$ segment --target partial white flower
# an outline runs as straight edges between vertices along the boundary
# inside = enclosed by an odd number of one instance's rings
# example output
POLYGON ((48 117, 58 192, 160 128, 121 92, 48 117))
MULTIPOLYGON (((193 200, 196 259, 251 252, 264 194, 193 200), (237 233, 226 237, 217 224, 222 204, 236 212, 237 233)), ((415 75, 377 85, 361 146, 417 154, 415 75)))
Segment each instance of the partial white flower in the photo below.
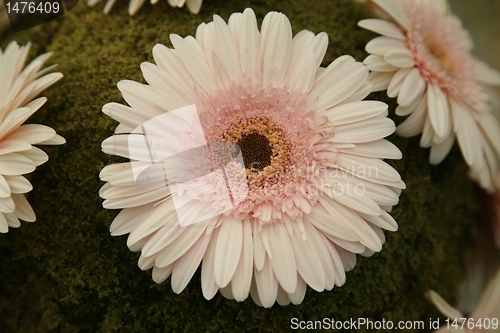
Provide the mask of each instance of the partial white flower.
POLYGON ((112 235, 130 234, 127 243, 131 251, 141 251, 139 266, 144 270, 153 268, 153 280, 159 283, 171 276, 172 289, 178 294, 185 288, 200 264, 203 295, 210 300, 219 291, 227 298, 242 301, 250 295, 257 304, 270 308, 276 301, 281 305, 302 303, 307 285, 317 291, 330 290, 345 283, 345 273, 355 266, 357 253, 368 256, 381 250, 385 237, 382 229, 397 231, 397 224, 388 213, 398 202, 403 183, 398 172, 381 159, 401 159, 400 150, 383 138, 394 132, 396 126, 387 116, 387 104, 376 101, 362 101, 371 91, 367 68, 349 56, 342 56, 325 68, 320 67, 328 45, 326 32, 315 35, 309 31, 300 31, 293 39, 290 21, 282 13, 270 12, 264 19, 259 32, 254 11, 247 9, 242 13, 232 14, 227 25, 217 14, 212 22, 198 26, 195 38, 170 35, 173 49, 158 44, 152 49, 156 64, 142 63, 141 68, 147 85, 131 81, 120 81, 117 86, 130 107, 115 103, 105 104, 103 112, 120 122, 114 135, 103 142, 102 147, 105 153, 131 158, 132 162, 110 165, 101 170, 100 178, 106 182, 100 192, 105 209, 122 209, 110 227, 112 235))
POLYGON ((498 271, 494 278, 489 282, 477 307, 473 314, 467 317, 459 310, 450 305, 438 294, 434 291, 427 292, 426 296, 438 309, 442 314, 449 318, 448 323, 444 324, 437 332, 473 333, 486 332, 500 332, 500 271, 498 271))
POLYGON ((374 91, 386 90, 389 97, 396 97, 399 105, 395 113, 401 116, 409 116, 407 120, 398 126, 396 133, 407 138, 422 133, 420 144, 423 147, 431 147, 430 160, 431 164, 438 164, 447 156, 456 138, 465 160, 470 167, 472 176, 485 188, 489 187, 498 169, 498 157, 500 153, 500 126, 491 113, 491 107, 485 85, 500 85, 500 74, 471 56, 472 42, 468 33, 463 29, 459 19, 448 13, 447 2, 430 0, 372 0, 377 6, 392 18, 393 22, 377 19, 360 20, 359 26, 383 35, 372 40, 366 45, 366 49, 370 54, 364 62, 372 72, 369 79, 374 84, 374 91))
MULTIPOLYGON (((170 6, 175 7, 182 8, 186 3, 186 7, 194 14, 198 14, 201 8, 202 2, 204 0, 167 0, 170 6)), ((131 16, 135 15, 142 6, 146 0, 130 0, 128 11, 129 15, 131 16)), ((111 10, 116 1, 117 0, 108 0, 103 10, 104 14, 108 14, 111 10)), ((87 0, 87 4, 89 7, 93 7, 98 4, 101 0, 87 0)), ((160 0, 151 0, 152 5, 156 4, 160 0)))
POLYGON ((20 226, 20 220, 31 222, 35 221, 35 215, 24 194, 32 190, 32 185, 23 175, 33 172, 35 168, 48 160, 48 155, 34 145, 42 144, 47 145, 62 144, 66 141, 51 128, 43 125, 23 123, 47 101, 44 96, 33 100, 40 93, 63 77, 62 73, 49 73, 56 65, 42 69, 43 65, 50 57, 52 53, 47 53, 38 57, 23 69, 31 44, 21 47, 15 42, 11 42, 4 51, 0 50, 0 232, 7 233, 9 227, 15 228, 20 226))

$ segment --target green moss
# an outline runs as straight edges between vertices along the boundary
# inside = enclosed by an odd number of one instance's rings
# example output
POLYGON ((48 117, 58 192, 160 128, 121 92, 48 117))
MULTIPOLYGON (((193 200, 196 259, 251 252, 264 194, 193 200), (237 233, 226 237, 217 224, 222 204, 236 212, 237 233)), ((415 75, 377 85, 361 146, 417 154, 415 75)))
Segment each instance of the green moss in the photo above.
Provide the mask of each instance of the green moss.
MULTIPOLYGON (((151 49, 157 43, 169 44, 168 34, 193 35, 199 22, 210 21, 215 12, 227 20, 231 13, 252 6, 260 20, 271 9, 282 11, 290 18, 295 33, 303 29, 328 32, 331 41, 324 66, 341 54, 350 54, 360 61, 365 57, 364 46, 374 35, 356 27, 357 21, 370 15, 364 8, 351 0, 317 1, 313 5, 307 0, 205 1, 200 16, 190 15, 186 9, 176 10, 163 1, 154 6, 146 4, 133 19, 126 15, 126 1, 119 2, 109 16, 102 16, 101 7, 89 10, 82 3, 61 19, 9 37, 0 43, 3 48, 12 38, 23 44, 31 39, 34 45, 31 55, 54 50, 53 61, 65 75, 64 79, 45 92, 50 102, 30 120, 49 125, 66 138, 66 146, 44 148, 51 160, 39 168, 32 178, 34 189, 28 196, 37 214, 37 223, 25 223, 1 237, 0 324, 3 332, 98 332, 241 331, 289 331, 291 318, 320 321, 324 317, 339 319, 365 317, 374 320, 428 320, 439 315, 422 295, 430 288, 436 289, 448 300, 454 299, 470 243, 472 224, 478 210, 473 185, 467 178, 467 169, 457 148, 437 167, 428 165, 428 151, 419 148, 417 139, 390 138, 404 153, 404 160, 392 162, 408 185, 392 214, 401 226, 397 233, 386 233, 387 240, 382 251, 369 258, 359 257, 355 269, 348 273, 346 285, 328 292, 319 293, 309 290, 303 303, 298 306, 259 308, 250 299, 242 303, 217 298, 207 302, 202 296, 199 271, 179 296, 172 292, 168 281, 158 285, 151 280, 151 272, 142 272, 137 266, 138 253, 130 253, 126 246, 126 237, 110 237, 108 228, 117 212, 102 209, 98 191, 103 184, 97 176, 101 168, 118 160, 101 152, 100 143, 112 133, 117 123, 100 112, 102 105, 110 101, 123 102, 116 85, 119 80, 128 79, 143 82, 139 66, 142 61, 152 61, 151 49)), ((388 101, 381 92, 373 97, 388 101)))

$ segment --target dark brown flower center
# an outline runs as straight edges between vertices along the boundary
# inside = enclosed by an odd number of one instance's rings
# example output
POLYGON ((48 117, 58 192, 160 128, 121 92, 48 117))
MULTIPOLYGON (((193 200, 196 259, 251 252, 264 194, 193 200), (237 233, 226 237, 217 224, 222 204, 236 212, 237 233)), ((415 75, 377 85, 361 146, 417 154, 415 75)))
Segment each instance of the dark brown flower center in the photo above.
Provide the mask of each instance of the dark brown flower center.
POLYGON ((263 170, 267 166, 271 164, 272 149, 271 148, 270 143, 267 137, 254 132, 252 133, 243 135, 238 141, 237 143, 241 150, 244 162, 245 168, 255 172, 263 170))

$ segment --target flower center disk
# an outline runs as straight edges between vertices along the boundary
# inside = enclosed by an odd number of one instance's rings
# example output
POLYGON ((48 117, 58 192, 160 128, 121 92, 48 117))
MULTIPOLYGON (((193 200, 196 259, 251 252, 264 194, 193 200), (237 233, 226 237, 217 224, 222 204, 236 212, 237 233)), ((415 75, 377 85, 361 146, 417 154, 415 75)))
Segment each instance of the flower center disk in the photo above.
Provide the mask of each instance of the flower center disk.
POLYGON ((254 132, 249 134, 243 135, 237 143, 241 150, 244 162, 246 168, 254 172, 263 170, 263 169, 271 164, 271 160, 272 152, 268 138, 265 136, 254 132))

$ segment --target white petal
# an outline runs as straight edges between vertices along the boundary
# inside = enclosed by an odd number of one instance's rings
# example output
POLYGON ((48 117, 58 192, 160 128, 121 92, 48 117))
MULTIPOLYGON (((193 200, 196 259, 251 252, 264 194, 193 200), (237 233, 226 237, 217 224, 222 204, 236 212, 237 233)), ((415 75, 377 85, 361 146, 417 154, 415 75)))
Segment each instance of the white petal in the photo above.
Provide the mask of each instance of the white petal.
POLYGON ((44 145, 60 145, 66 143, 66 140, 61 136, 57 134, 51 138, 51 139, 40 142, 37 144, 44 145))
POLYGON ((406 77, 410 72, 412 68, 403 68, 405 69, 401 69, 395 73, 387 89, 387 95, 392 98, 396 97, 398 95, 404 81, 406 77))
MULTIPOLYGON (((161 220, 158 224, 163 224, 161 228, 156 231, 147 241, 142 250, 143 255, 148 256, 156 254, 180 239, 180 238, 189 240, 185 243, 195 244, 193 242, 201 237, 202 233, 206 230, 207 221, 200 222, 195 225, 185 226, 180 226, 176 217, 177 216, 172 217, 168 216, 165 220, 161 220)), ((153 217, 149 217, 150 225, 153 217)), ((158 264, 156 265, 161 267, 165 265, 158 264)))
POLYGON ((18 152, 31 149, 31 144, 23 140, 12 140, 8 139, 10 140, 5 140, 0 143, 0 155, 1 155, 14 152, 18 152))
POLYGON ((354 102, 357 102, 366 98, 373 90, 373 85, 369 81, 365 81, 360 87, 358 90, 338 104, 336 105, 338 106, 343 105, 354 102))
POLYGON ((427 84, 421 76, 420 71, 414 67, 408 74, 402 84, 398 97, 397 101, 400 106, 409 106, 420 99, 424 93, 427 86, 427 84))
POLYGON ((151 214, 153 206, 152 204, 142 206, 124 209, 116 216, 112 223, 110 227, 110 231, 112 236, 118 236, 126 234, 132 232, 143 220, 147 215, 151 214))
POLYGON ((126 80, 122 80, 117 83, 117 86, 121 93, 124 99, 132 108, 148 114, 152 118, 160 115, 164 113, 163 109, 154 103, 155 100, 162 100, 162 95, 155 91, 153 87, 139 83, 134 81, 126 80))
POLYGON ((261 64, 263 72, 263 84, 265 89, 270 85, 276 86, 280 84, 288 67, 290 58, 292 43, 292 31, 290 23, 287 17, 281 13, 273 12, 269 12, 265 17, 262 23, 260 47, 261 55, 261 64), (274 70, 276 74, 273 75, 274 70))
POLYGON ((376 116, 387 116, 387 104, 377 101, 357 101, 359 102, 354 102, 337 106, 327 110, 326 114, 331 123, 335 126, 350 123, 352 123, 370 118, 376 116))
POLYGON ((386 61, 385 62, 384 57, 383 57, 379 55, 371 54, 362 62, 372 71, 381 72, 393 72, 399 69, 399 68, 392 65, 386 61))
POLYGON ((260 271, 263 267, 266 254, 266 251, 262 240, 261 233, 259 232, 255 232, 253 233, 254 241, 254 255, 255 265, 256 269, 260 271))
POLYGON ((8 197, 0 197, 0 212, 5 213, 13 213, 15 209, 16 209, 15 204, 12 198, 12 196, 8 197))
POLYGON ((177 35, 171 33, 170 39, 181 60, 189 72, 196 81, 205 91, 209 92, 217 88, 216 82, 207 63, 203 50, 197 41, 191 36, 189 36, 184 39, 177 35))
POLYGON ((484 291, 478 306, 473 316, 475 318, 498 318, 500 315, 500 310, 498 306, 500 303, 500 271, 497 271, 496 275, 492 278, 486 287, 484 291))
POLYGON ((312 212, 304 217, 304 219, 311 223, 314 227, 324 233, 337 238, 342 239, 349 241, 357 241, 358 239, 357 233, 352 230, 349 226, 343 223, 341 219, 339 219, 335 216, 329 214, 324 207, 317 203, 314 208, 312 212))
POLYGON ((31 184, 25 177, 21 176, 4 176, 5 180, 7 181, 8 185, 10 188, 10 192, 15 193, 20 193, 18 194, 26 193, 32 190, 33 186, 31 184))
POLYGON ((437 164, 441 163, 441 162, 448 154, 452 147, 454 142, 455 142, 455 137, 454 133, 450 133, 446 139, 441 143, 437 145, 432 145, 429 160, 430 164, 436 165, 437 164))
POLYGON ((180 258, 175 262, 172 273, 171 280, 171 285, 174 292, 178 294, 182 292, 189 282, 199 266, 202 259, 205 253, 207 247, 210 240, 211 235, 205 235, 207 234, 201 236, 195 244, 180 258))
POLYGON ((128 12, 130 16, 132 16, 136 14, 137 12, 142 6, 145 1, 146 0, 131 0, 129 3, 128 12))
POLYGON ((373 141, 385 138, 396 131, 394 123, 391 119, 383 117, 378 117, 364 121, 338 126, 335 129, 335 133, 334 138, 335 142, 344 143, 361 143, 373 141))
POLYGON ((407 39, 399 27, 393 23, 385 20, 377 19, 365 19, 359 22, 358 21, 358 26, 363 28, 385 36, 397 39, 403 40, 407 39))
POLYGON ((322 81, 318 83, 309 96, 309 101, 317 101, 317 109, 329 108, 341 102, 355 92, 366 80, 368 76, 368 69, 360 63, 355 63, 351 64, 346 64, 337 69, 322 81))
POLYGON ((297 286, 296 290, 292 293, 289 293, 288 295, 292 303, 296 305, 301 304, 305 296, 306 288, 307 287, 305 282, 300 275, 298 275, 297 280, 297 286))
POLYGON ((9 226, 7 221, 3 213, 1 211, 0 213, 0 233, 7 233, 9 229, 9 226))
POLYGON ((430 147, 432 144, 432 140, 434 133, 434 131, 431 124, 430 117, 426 117, 424 125, 420 142, 420 146, 424 148, 430 147))
POLYGON ((376 204, 374 200, 365 195, 359 195, 352 189, 349 190, 349 184, 352 188, 352 184, 347 183, 342 177, 337 180, 336 186, 331 189, 322 189, 329 197, 346 206, 358 212, 362 212, 373 215, 380 215, 381 213, 380 207, 376 204))
POLYGON ((260 73, 260 60, 259 43, 260 33, 257 28, 257 23, 255 15, 252 9, 248 8, 243 12, 242 23, 242 28, 241 35, 237 37, 239 44, 239 54, 242 71, 247 73, 254 83, 258 78, 252 76, 256 67, 260 73))
POLYGON ((218 15, 214 15, 214 22, 216 34, 216 40, 218 47, 219 52, 218 55, 229 76, 230 80, 235 81, 239 79, 241 74, 241 68, 239 60, 238 46, 229 28, 222 18, 218 15))
POLYGON ((198 14, 201 8, 202 2, 202 0, 187 0, 186 3, 186 7, 194 14, 198 14))
POLYGON ((317 291, 323 291, 325 286, 325 275, 320 258, 311 238, 304 240, 302 239, 300 231, 296 223, 292 223, 293 229, 293 233, 291 237, 291 243, 294 251, 293 252, 296 259, 297 270, 306 283, 312 288, 317 291))
POLYGON ((238 265, 239 259, 241 255, 243 243, 243 230, 241 221, 234 220, 230 218, 226 218, 222 225, 221 225, 216 247, 215 254, 214 272, 217 285, 221 288, 225 287, 231 280, 238 265))
MULTIPOLYGON (((399 116, 407 116, 411 114, 415 111, 422 101, 423 98, 426 97, 426 93, 424 92, 415 100, 409 105, 405 106, 399 105, 396 109, 395 114, 399 116)), ((427 105, 426 103, 425 106, 427 105)))
POLYGON ((274 275, 273 270, 270 263, 270 259, 267 257, 264 263, 263 269, 260 271, 255 271, 255 280, 257 288, 260 301, 263 307, 270 308, 275 302, 277 297, 278 287, 278 281, 274 275))
POLYGON ((305 223, 304 225, 307 235, 312 241, 316 249, 320 259, 323 269, 325 276, 325 282, 324 289, 328 290, 332 289, 335 283, 335 271, 334 262, 333 262, 328 249, 325 243, 323 235, 319 234, 321 233, 309 223, 305 223))
MULTIPOLYGON (((332 214, 336 216, 344 222, 348 226, 357 233, 360 238, 359 242, 364 245, 375 251, 380 251, 382 245, 374 232, 360 216, 352 210, 333 200, 324 197, 319 200, 325 208, 332 214)), ((334 242, 341 246, 348 242, 339 242, 341 239, 336 239, 334 242)))
MULTIPOLYGON (((167 105, 169 111, 192 104, 194 91, 193 89, 187 89, 177 81, 167 72, 150 63, 142 63, 141 68, 144 78, 150 85, 154 87, 156 91, 163 92, 162 97, 162 104, 167 105)), ((141 112, 137 110, 133 110, 119 104, 115 106, 115 103, 109 103, 113 106, 122 118, 115 118, 112 114, 108 114, 103 107, 103 112, 109 115, 115 119, 126 124, 133 128, 138 126, 150 119, 147 113, 141 112)), ((158 100, 154 100, 157 105, 158 105, 158 100)))
POLYGON ((411 51, 407 49, 402 49, 396 51, 390 52, 384 55, 384 60, 391 65, 397 67, 404 68, 413 67, 415 64, 411 51))
POLYGON ((187 226, 183 232, 169 244, 164 246, 156 255, 155 260, 155 266, 161 267, 165 267, 173 263, 186 253, 195 243, 199 241, 206 229, 206 224, 198 223, 198 224, 187 226))
POLYGON ((182 91, 189 91, 194 89, 195 84, 195 80, 181 60, 176 50, 170 49, 165 46, 161 44, 156 44, 153 48, 153 56, 157 65, 162 69, 168 72, 173 82, 175 82, 182 87, 182 91))
POLYGON ((166 267, 161 268, 154 266, 153 269, 152 274, 152 278, 156 283, 160 283, 163 282, 171 275, 173 268, 173 264, 166 267))
POLYGON ((142 254, 139 258, 138 263, 139 268, 142 270, 147 270, 154 267, 154 263, 155 259, 154 256, 148 257, 142 256, 142 254))
POLYGON ((409 29, 409 18, 404 10, 402 2, 397 0, 374 0, 372 1, 388 14, 400 25, 405 29, 409 29))
POLYGON ((496 118, 494 117, 492 113, 488 112, 483 112, 479 114, 479 121, 477 122, 481 128, 482 132, 488 140, 492 147, 499 156, 500 154, 500 124, 496 118))
POLYGON ((334 244, 323 235, 319 234, 324 244, 327 249, 330 256, 330 260, 332 263, 332 270, 328 272, 327 277, 330 281, 327 281, 327 290, 331 290, 334 286, 334 285, 341 286, 345 283, 346 277, 345 271, 340 257, 334 244))
POLYGON ((356 263, 356 256, 354 253, 347 251, 344 249, 334 244, 334 245, 341 260, 345 271, 347 272, 352 270, 355 267, 356 263))
POLYGON ((411 137, 417 135, 422 132, 427 118, 427 95, 425 94, 418 105, 410 116, 402 123, 398 126, 395 133, 403 137, 411 137))
POLYGON ((168 223, 177 223, 177 217, 174 210, 173 200, 167 200, 153 207, 151 213, 152 214, 145 214, 143 220, 137 224, 137 226, 130 234, 127 240, 127 244, 129 247, 157 230, 163 226, 168 223))
POLYGON ((0 174, 5 175, 20 175, 24 174, 29 173, 35 170, 35 165, 32 160, 20 154, 16 153, 8 153, 10 154, 0 155, 0 174))
POLYGON ((449 318, 454 320, 455 319, 464 318, 464 315, 458 310, 454 308, 450 305, 438 294, 435 291, 431 290, 426 293, 426 295, 431 302, 435 305, 442 314, 449 318))
POLYGON ((490 67, 485 63, 481 61, 477 60, 476 61, 476 69, 478 72, 477 79, 481 82, 490 85, 500 85, 500 73, 494 69, 490 67))
POLYGON ((107 209, 118 209, 123 208, 136 207, 157 201, 167 197, 170 193, 168 187, 160 187, 160 188, 146 192, 140 195, 128 197, 123 197, 108 199, 103 202, 103 207, 107 209))
POLYGON ((385 90, 387 89, 394 76, 395 72, 391 72, 387 73, 383 72, 371 72, 368 77, 368 81, 373 84, 372 91, 375 92, 385 90))
POLYGON ((56 135, 56 131, 51 128, 47 126, 34 124, 28 124, 20 127, 14 131, 8 136, 9 140, 20 140, 25 141, 32 144, 36 144, 50 139, 56 135))
POLYGON ((276 225, 272 225, 263 228, 262 233, 267 232, 272 240, 270 244, 273 257, 270 261, 275 275, 282 288, 288 293, 295 291, 297 283, 296 274, 297 271, 295 259, 293 255, 293 249, 291 244, 289 235, 285 227, 282 223, 278 223, 276 225))
POLYGON ((22 220, 29 222, 33 222, 37 219, 36 218, 35 214, 31 206, 25 197, 24 194, 12 194, 12 198, 15 204, 15 209, 14 213, 16 217, 22 220))
POLYGON ((251 226, 249 221, 243 221, 243 244, 241 256, 239 260, 238 266, 231 282, 231 288, 234 299, 240 302, 244 301, 248 297, 250 290, 253 274, 253 243, 251 226))
POLYGON ((368 53, 384 56, 391 52, 399 51, 404 52, 406 49, 405 43, 403 41, 387 37, 381 36, 383 37, 377 37, 368 42, 365 48, 368 53))
POLYGON ((382 139, 374 141, 363 143, 359 143, 353 148, 342 148, 336 149, 340 152, 356 155, 368 157, 388 159, 401 159, 402 155, 401 151, 393 144, 386 140, 382 139))
POLYGON ((364 214, 360 214, 365 220, 381 228, 391 231, 397 231, 398 229, 398 225, 396 221, 388 213, 383 211, 381 215, 377 216, 364 214))
POLYGON ((9 197, 11 194, 11 190, 7 181, 4 176, 0 174, 0 197, 3 198, 9 197))
POLYGON ((218 241, 218 235, 221 228, 216 228, 213 232, 208 246, 205 252, 203 260, 201 273, 202 289, 203 295, 205 299, 209 300, 213 298, 217 292, 218 288, 217 284, 215 281, 214 267, 214 263, 216 259, 215 254, 216 245, 218 241))
POLYGON ((290 299, 287 293, 278 285, 278 289, 277 298, 276 300, 280 306, 285 306, 289 304, 290 303, 290 299))
POLYGON ((477 140, 474 136, 478 134, 477 127, 474 120, 469 113, 461 104, 457 102, 452 100, 451 107, 453 111, 455 122, 459 126, 455 130, 457 136, 457 140, 465 160, 468 165, 474 164, 474 159, 476 152, 475 140, 477 140))
POLYGON ((29 150, 23 151, 18 154, 20 154, 30 159, 36 165, 34 166, 38 166, 48 161, 48 155, 42 150, 36 147, 33 147, 29 150))
POLYGON ((438 136, 441 137, 445 136, 450 123, 449 110, 447 98, 443 92, 440 87, 435 84, 428 84, 428 111, 432 126, 438 136))
POLYGON ((343 55, 335 59, 326 69, 321 67, 318 69, 319 73, 316 78, 315 83, 314 81, 313 87, 315 87, 321 82, 325 80, 325 78, 329 77, 333 72, 342 67, 348 64, 352 64, 356 63, 356 60, 351 56, 347 55, 343 55))

